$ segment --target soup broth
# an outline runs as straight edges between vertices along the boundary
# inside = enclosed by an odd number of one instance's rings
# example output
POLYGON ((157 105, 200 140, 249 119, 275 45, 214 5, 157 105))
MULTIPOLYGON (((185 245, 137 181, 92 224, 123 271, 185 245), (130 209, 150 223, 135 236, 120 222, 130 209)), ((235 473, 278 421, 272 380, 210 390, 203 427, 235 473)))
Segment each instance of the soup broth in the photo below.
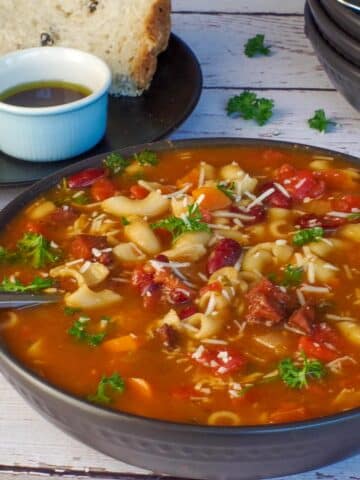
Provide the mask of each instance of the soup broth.
POLYGON ((9 105, 32 108, 36 108, 51 107, 71 103, 82 99, 88 96, 92 93, 91 90, 84 86, 60 81, 43 81, 19 85, 10 89, 0 94, 0 101, 9 105))
POLYGON ((1 290, 59 292, 65 296, 60 304, 0 313, 1 334, 14 355, 43 378, 78 397, 114 409, 155 418, 188 423, 219 425, 248 425, 282 423, 329 415, 360 406, 360 288, 360 212, 359 171, 352 165, 336 158, 319 156, 300 150, 228 147, 170 151, 156 154, 147 150, 129 159, 113 154, 106 158, 102 167, 85 170, 66 179, 21 212, 1 234, 1 290))

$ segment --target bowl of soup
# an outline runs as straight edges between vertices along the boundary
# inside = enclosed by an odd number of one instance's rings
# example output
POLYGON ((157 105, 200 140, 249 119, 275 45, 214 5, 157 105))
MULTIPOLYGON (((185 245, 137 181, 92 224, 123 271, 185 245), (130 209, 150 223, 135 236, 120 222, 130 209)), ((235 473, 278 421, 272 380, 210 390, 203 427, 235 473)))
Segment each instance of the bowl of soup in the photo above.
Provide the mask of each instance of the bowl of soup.
POLYGON ((327 150, 282 142, 240 139, 205 139, 155 143, 98 156, 72 166, 34 185, 0 212, 1 292, 60 293, 61 302, 29 309, 1 311, 0 316, 1 342, 0 363, 3 373, 25 399, 54 424, 85 443, 120 460, 161 473, 200 479, 255 479, 297 473, 327 464, 357 452, 360 439, 360 326, 358 322, 360 258, 360 172, 356 158, 327 150))
POLYGON ((95 146, 104 137, 107 121, 108 90, 111 82, 111 73, 107 65, 100 59, 93 55, 74 49, 58 47, 40 47, 12 52, 0 58, 0 150, 9 155, 23 160, 40 162, 64 160, 81 154, 95 146))

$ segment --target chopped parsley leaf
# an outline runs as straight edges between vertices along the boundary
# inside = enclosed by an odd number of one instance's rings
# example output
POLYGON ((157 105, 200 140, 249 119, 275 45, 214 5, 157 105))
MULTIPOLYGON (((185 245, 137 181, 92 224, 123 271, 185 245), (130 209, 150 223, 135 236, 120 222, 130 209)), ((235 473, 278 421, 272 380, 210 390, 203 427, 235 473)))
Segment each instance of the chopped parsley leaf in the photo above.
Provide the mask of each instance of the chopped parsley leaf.
POLYGON ((287 287, 296 286, 300 284, 302 280, 303 272, 304 272, 302 267, 295 266, 291 265, 287 265, 285 268, 284 273, 284 277, 282 283, 283 286, 287 287))
POLYGON ((157 222, 151 225, 152 229, 162 228, 167 230, 172 233, 174 240, 184 233, 189 232, 197 232, 202 231, 207 232, 211 231, 207 223, 203 222, 203 217, 200 210, 198 205, 195 203, 188 207, 188 213, 182 217, 171 216, 157 222))
POLYGON ((121 222, 123 226, 126 226, 130 224, 130 221, 125 217, 121 217, 121 222))
POLYGON ((308 118, 308 123, 310 127, 310 128, 318 130, 320 132, 326 133, 329 127, 332 126, 336 126, 336 122, 333 121, 326 118, 326 115, 323 109, 319 109, 317 110, 316 110, 313 117, 309 119, 308 118))
POLYGON ((309 360, 303 352, 302 357, 303 362, 302 366, 297 366, 292 359, 286 358, 281 361, 278 366, 279 374, 284 383, 291 388, 300 389, 308 386, 308 380, 313 379, 322 379, 326 373, 326 369, 323 363, 318 360, 309 360))
POLYGON ((129 159, 124 158, 121 154, 117 153, 110 153, 103 161, 103 163, 108 170, 110 170, 111 174, 115 175, 120 173, 124 170, 131 164, 131 160, 129 159))
POLYGON ((144 150, 144 151, 134 155, 135 160, 141 165, 144 166, 148 165, 149 166, 154 166, 158 164, 159 160, 159 159, 156 153, 152 151, 148 150, 144 150))
POLYGON ((245 45, 244 50, 244 52, 247 56, 251 58, 257 55, 270 55, 271 52, 269 46, 265 46, 264 43, 265 36, 262 34, 257 34, 255 37, 249 38, 245 45))
POLYGON ((111 403, 111 396, 109 396, 109 393, 118 392, 116 393, 122 394, 125 389, 125 383, 121 376, 117 373, 113 373, 110 377, 103 376, 98 385, 96 393, 88 396, 88 400, 95 403, 106 404, 111 403))
POLYGON ((54 281, 52 279, 48 278, 39 277, 35 277, 30 284, 26 285, 22 284, 18 279, 11 280, 5 276, 0 284, 0 291, 5 292, 18 293, 31 292, 35 292, 52 287, 54 285, 54 281))
POLYGON ((71 316, 75 314, 80 312, 81 310, 80 308, 76 308, 67 306, 64 309, 64 314, 68 316, 71 316))
POLYGON ((18 249, 20 255, 23 260, 28 262, 35 268, 40 268, 50 263, 55 263, 60 257, 60 251, 52 248, 49 241, 42 235, 37 233, 25 233, 22 239, 18 241, 17 245, 18 249))
POLYGON ((296 232, 293 237, 293 243, 297 246, 302 246, 308 243, 313 241, 317 241, 324 236, 324 229, 321 227, 312 227, 314 228, 303 229, 296 232))
POLYGON ((225 194, 226 196, 232 200, 234 200, 234 199, 236 195, 235 190, 235 186, 234 182, 226 183, 228 182, 219 182, 216 186, 218 190, 219 190, 225 194))
POLYGON ((12 263, 16 262, 19 258, 19 254, 16 252, 12 252, 1 246, 0 247, 0 263, 12 263))
POLYGON ((82 316, 77 320, 75 321, 68 331, 68 334, 75 338, 79 341, 86 343, 90 346, 98 346, 104 339, 106 335, 104 332, 96 334, 92 334, 88 333, 86 326, 87 326, 87 322, 91 319, 88 317, 82 316))
POLYGON ((271 99, 257 97, 256 93, 248 91, 245 91, 241 94, 233 97, 228 100, 226 109, 229 116, 240 116, 246 120, 254 119, 261 127, 270 119, 273 114, 274 101, 271 99))
POLYGON ((74 196, 71 198, 71 202, 76 204, 79 205, 85 205, 89 203, 90 203, 90 199, 87 193, 84 192, 84 193, 74 196))
POLYGON ((360 220, 360 212, 356 212, 356 213, 349 214, 347 217, 347 219, 351 221, 352 220, 360 220))

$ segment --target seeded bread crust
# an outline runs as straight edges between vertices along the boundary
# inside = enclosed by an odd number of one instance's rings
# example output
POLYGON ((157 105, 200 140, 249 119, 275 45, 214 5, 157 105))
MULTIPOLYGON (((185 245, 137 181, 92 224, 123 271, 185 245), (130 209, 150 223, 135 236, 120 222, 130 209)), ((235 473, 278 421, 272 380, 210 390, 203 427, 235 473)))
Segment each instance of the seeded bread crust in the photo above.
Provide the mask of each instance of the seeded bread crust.
POLYGON ((138 96, 149 87, 157 66, 157 56, 167 48, 171 27, 171 0, 25 0, 0 0, 0 55, 14 50, 34 47, 42 45, 78 48, 95 54, 107 62, 113 72, 113 81, 110 92, 114 95, 138 96))

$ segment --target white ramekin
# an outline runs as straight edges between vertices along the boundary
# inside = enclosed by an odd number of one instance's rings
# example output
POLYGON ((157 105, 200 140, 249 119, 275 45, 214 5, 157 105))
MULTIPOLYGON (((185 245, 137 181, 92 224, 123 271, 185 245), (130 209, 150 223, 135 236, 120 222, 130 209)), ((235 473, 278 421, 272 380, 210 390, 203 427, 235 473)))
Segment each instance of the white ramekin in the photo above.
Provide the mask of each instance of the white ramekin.
POLYGON ((88 88, 94 93, 75 102, 52 107, 32 108, 13 106, 0 101, 0 150, 11 156, 25 160, 42 162, 68 159, 84 152, 96 145, 105 134, 107 119, 108 92, 111 82, 111 72, 105 62, 95 56, 75 49, 56 47, 40 47, 13 52, 0 58, 0 93, 21 84, 50 80, 63 81, 82 85, 88 88))

